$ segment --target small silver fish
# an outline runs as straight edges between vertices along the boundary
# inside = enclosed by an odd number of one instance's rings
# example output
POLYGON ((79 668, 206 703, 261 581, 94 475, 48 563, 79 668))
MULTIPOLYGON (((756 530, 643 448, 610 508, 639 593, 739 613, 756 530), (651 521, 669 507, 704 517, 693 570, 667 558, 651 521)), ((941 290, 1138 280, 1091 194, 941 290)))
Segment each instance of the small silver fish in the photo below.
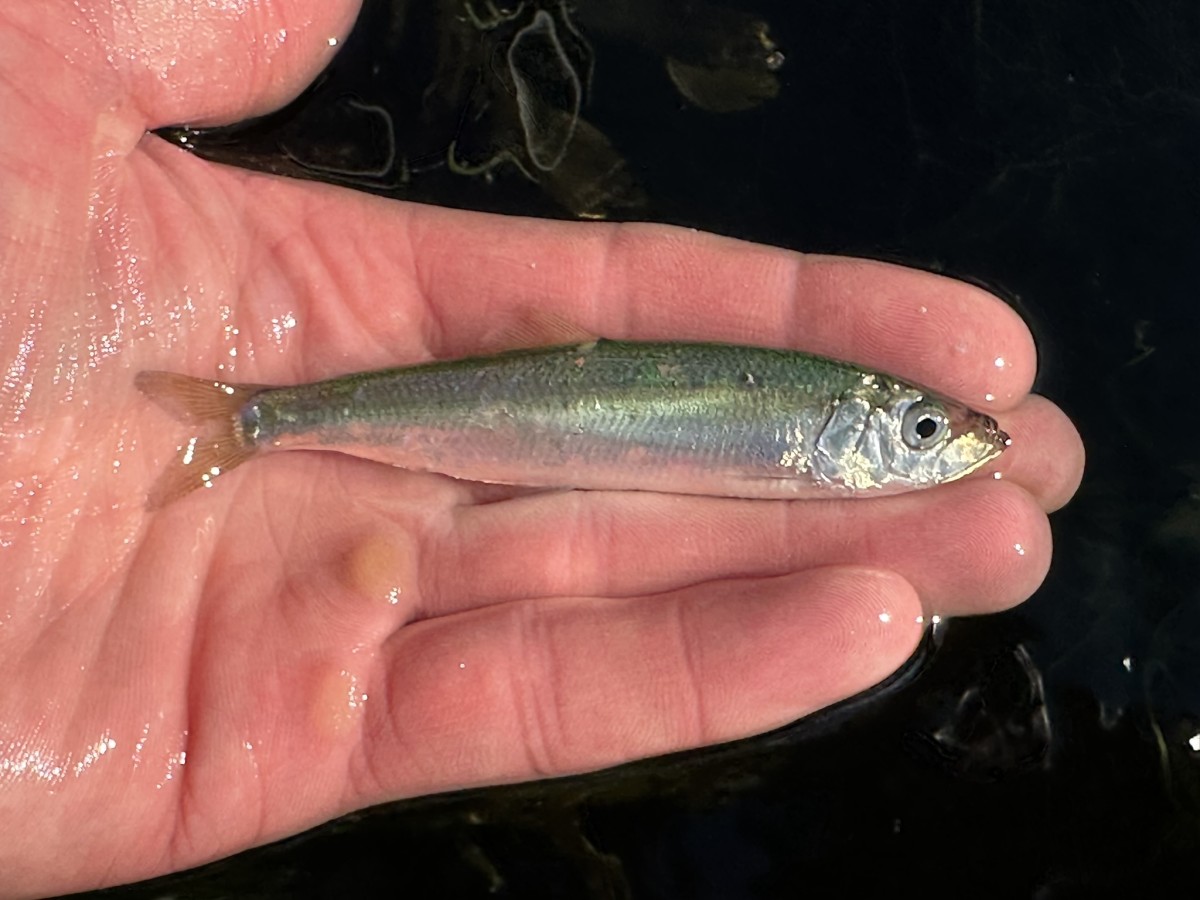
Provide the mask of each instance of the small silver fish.
POLYGON ((291 387, 249 386, 156 371, 140 372, 136 387, 196 430, 149 494, 148 506, 155 509, 199 487, 212 487, 217 477, 258 454, 280 450, 331 450, 407 468, 482 482, 587 489, 641 490, 750 498, 873 496, 927 487, 961 478, 1001 454, 1010 441, 994 419, 890 376, 799 352, 718 344, 600 342, 517 351, 499 355, 362 373, 291 387))

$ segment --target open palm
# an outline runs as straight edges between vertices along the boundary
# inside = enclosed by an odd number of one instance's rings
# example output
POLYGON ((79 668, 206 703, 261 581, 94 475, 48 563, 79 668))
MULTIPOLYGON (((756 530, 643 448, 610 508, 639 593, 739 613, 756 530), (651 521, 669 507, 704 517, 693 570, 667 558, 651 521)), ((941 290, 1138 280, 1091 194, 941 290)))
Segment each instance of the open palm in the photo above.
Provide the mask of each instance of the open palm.
POLYGON ((8 0, 0 13, 0 587, 0 894, 23 895, 123 881, 201 863, 374 802, 438 790, 572 772, 767 730, 867 687, 898 667, 919 640, 921 616, 997 610, 1026 598, 1043 578, 1051 547, 1044 511, 1064 503, 1077 483, 1083 457, 1073 428, 1050 403, 1026 395, 1035 363, 1029 335, 1008 308, 974 288, 875 263, 808 257, 664 227, 550 224, 419 207, 209 165, 143 132, 170 121, 232 120, 279 104, 315 74, 355 10, 315 0, 198 6, 188 18, 160 21, 123 3, 8 0), (881 500, 797 503, 578 492, 523 493, 411 473, 332 454, 292 452, 249 464, 208 490, 148 514, 143 498, 185 434, 132 387, 139 369, 161 368, 246 382, 291 383, 353 371, 497 349, 501 334, 549 315, 611 338, 720 340, 799 347, 889 369, 998 414, 1015 441, 1001 482, 982 477, 924 493, 881 500))

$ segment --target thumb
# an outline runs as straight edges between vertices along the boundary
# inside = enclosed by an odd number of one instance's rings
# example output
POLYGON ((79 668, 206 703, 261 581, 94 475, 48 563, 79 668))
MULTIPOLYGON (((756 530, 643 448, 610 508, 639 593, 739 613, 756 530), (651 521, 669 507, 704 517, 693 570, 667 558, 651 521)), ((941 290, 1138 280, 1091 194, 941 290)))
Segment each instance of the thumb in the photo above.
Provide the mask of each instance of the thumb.
POLYGON ((8 9, 9 16, 63 49, 69 64, 91 68, 97 111, 132 105, 146 129, 179 122, 200 123, 228 122, 261 114, 284 104, 306 87, 328 63, 353 24, 359 8, 359 0, 181 0, 167 4, 156 0, 63 0, 52 5, 42 0, 19 0, 8 9))

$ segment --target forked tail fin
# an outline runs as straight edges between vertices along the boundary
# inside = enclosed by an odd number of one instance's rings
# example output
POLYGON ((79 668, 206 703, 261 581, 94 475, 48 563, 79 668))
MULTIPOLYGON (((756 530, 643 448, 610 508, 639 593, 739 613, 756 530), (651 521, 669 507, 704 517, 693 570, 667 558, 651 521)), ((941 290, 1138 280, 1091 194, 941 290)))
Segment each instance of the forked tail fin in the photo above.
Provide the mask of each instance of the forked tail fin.
POLYGON ((247 442, 241 428, 240 413, 246 402, 262 388, 256 385, 240 385, 160 371, 141 371, 135 378, 135 386, 145 395, 180 420, 194 426, 194 433, 181 447, 176 461, 168 466, 152 487, 146 501, 147 509, 156 510, 199 487, 212 487, 217 476, 243 463, 257 453, 255 446, 247 442))

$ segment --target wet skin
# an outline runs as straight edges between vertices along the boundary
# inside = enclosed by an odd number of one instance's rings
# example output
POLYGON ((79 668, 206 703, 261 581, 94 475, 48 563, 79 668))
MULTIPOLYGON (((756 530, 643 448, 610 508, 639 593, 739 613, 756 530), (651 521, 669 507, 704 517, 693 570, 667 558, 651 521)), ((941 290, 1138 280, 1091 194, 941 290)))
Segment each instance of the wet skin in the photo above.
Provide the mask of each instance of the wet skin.
POLYGON ((143 132, 171 121, 230 121, 280 105, 314 77, 355 15, 349 4, 302 2, 198 5, 193 17, 131 18, 105 3, 11 0, 0 9, 0 372, 0 892, 16 897, 126 881, 202 863, 375 802, 452 788, 557 775, 765 731, 868 687, 902 664, 921 635, 920 617, 999 611, 1029 597, 1043 578, 1051 553, 1046 513, 1066 502, 1079 482, 1083 456, 1077 433, 1056 406, 1027 393, 1035 367, 1032 339, 1012 311, 977 288, 882 264, 799 255, 667 227, 545 223, 407 205, 207 164, 143 132), (141 502, 180 438, 177 424, 135 392, 133 374, 151 367, 275 384, 495 349, 507 332, 547 314, 611 338, 731 341, 802 348, 897 373, 997 416, 1015 441, 997 468, 928 492, 878 500, 797 503, 609 493, 512 493, 326 454, 291 453, 253 463, 157 513, 141 502))

